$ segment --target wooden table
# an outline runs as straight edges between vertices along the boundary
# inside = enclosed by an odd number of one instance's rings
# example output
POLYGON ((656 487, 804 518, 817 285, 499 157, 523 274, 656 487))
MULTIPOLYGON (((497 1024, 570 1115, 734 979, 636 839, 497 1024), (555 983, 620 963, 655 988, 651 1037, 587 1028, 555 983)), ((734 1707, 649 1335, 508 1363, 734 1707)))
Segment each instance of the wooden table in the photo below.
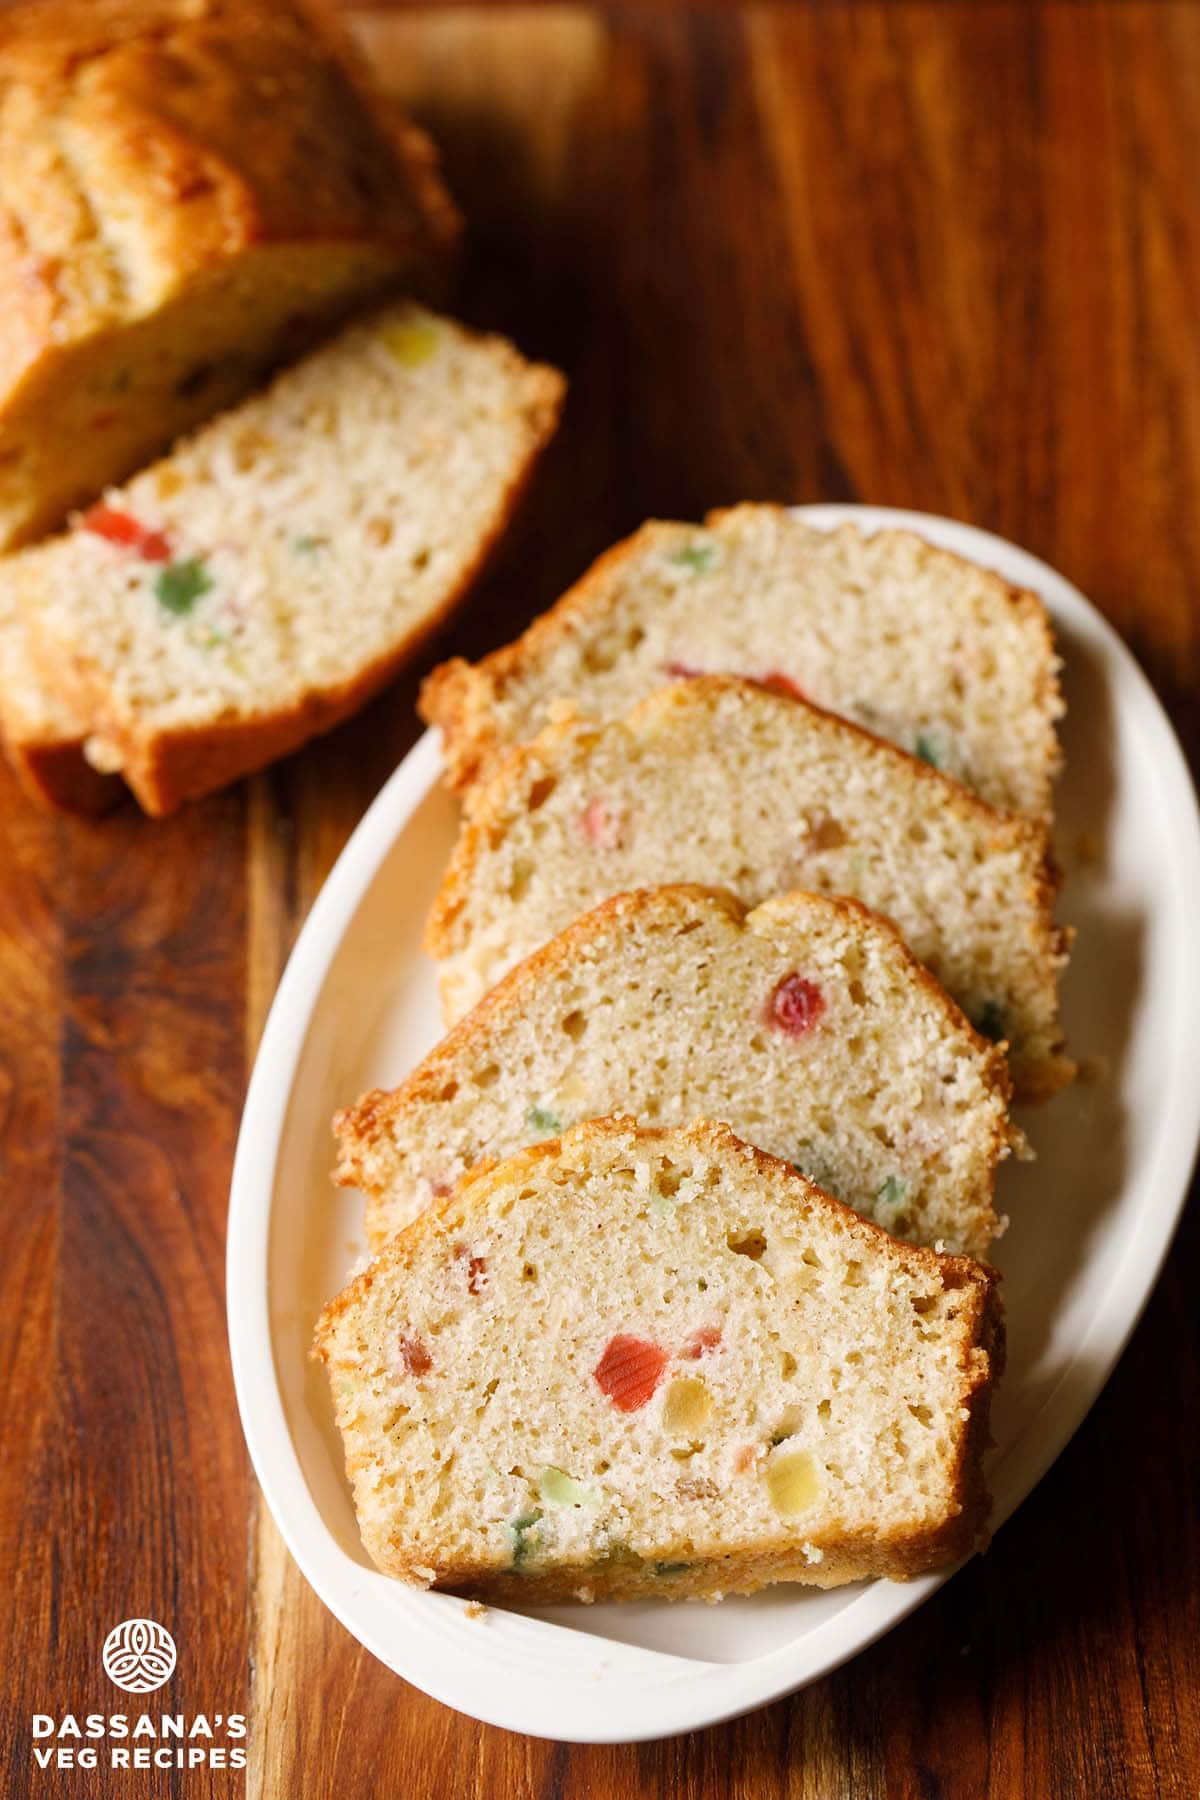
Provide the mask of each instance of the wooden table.
MULTIPOLYGON (((29 1715, 114 1709, 98 1649, 112 1623, 139 1612, 171 1625, 181 1654, 171 1705, 251 1717, 249 1792, 274 1799, 677 1795, 832 1800, 1175 1796, 1200 1794, 1197 1222, 1192 1216, 1120 1368, 1076 1441, 991 1549, 899 1630, 828 1680, 737 1725, 651 1747, 578 1749, 513 1738, 456 1717, 386 1672, 322 1611, 259 1508, 234 1409, 223 1318, 223 1232, 230 1167, 248 1060, 293 934, 351 827, 415 734, 410 679, 346 729, 266 776, 155 826, 126 811, 94 826, 39 816, 0 774, 0 1092, 4 1161, 0 1350, 9 1444, 0 1466, 0 1606, 8 1632, 3 1789, 10 1794, 225 1795, 243 1790, 240 1775, 43 1776, 30 1763, 29 1715)), ((1200 6, 1147 4, 563 6, 362 12, 354 20, 390 85, 434 128, 474 231, 460 307, 566 367, 573 392, 561 439, 517 544, 440 647, 476 650, 508 636, 609 542, 650 514, 689 517, 734 498, 860 498, 951 513, 1011 536, 1063 569, 1110 615, 1146 664, 1194 753, 1200 716, 1200 6)))

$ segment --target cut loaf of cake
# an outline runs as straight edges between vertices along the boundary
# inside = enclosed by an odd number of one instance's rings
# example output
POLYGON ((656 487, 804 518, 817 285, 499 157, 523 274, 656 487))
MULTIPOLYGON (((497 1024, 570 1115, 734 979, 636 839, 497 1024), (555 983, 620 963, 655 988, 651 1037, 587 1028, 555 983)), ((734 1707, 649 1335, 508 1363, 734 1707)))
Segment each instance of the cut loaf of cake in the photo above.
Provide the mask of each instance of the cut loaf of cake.
POLYGON ((511 753, 474 799, 428 923, 427 946, 439 963, 447 1018, 458 1019, 512 966, 601 899, 636 887, 691 881, 728 887, 748 906, 795 888, 854 896, 893 921, 909 945, 986 1036, 1009 1043, 1017 1092, 1029 1097, 1051 1092, 1072 1074, 1060 1052, 1056 978, 1065 953, 1053 920, 1054 889, 1044 828, 1025 817, 992 809, 944 775, 843 720, 754 684, 707 676, 658 689, 626 718, 597 725, 567 719, 511 753))
POLYGON ((35 537, 250 388, 264 369, 292 357, 351 309, 397 283, 434 298, 457 242, 458 217, 440 182, 432 146, 383 95, 331 10, 313 0, 41 0, 0 10, 0 548, 35 537))
POLYGON ((833 1195, 910 1241, 982 1256, 998 1228, 992 1202, 996 1162, 1009 1151, 1007 1072, 1002 1054, 979 1036, 888 925, 855 902, 793 892, 747 913, 730 894, 694 887, 662 887, 608 899, 510 973, 396 1091, 369 1093, 334 1121, 342 1153, 337 1179, 366 1190, 368 1238, 377 1249, 485 1155, 500 1156, 584 1120, 623 1112, 655 1126, 703 1117, 726 1122, 744 1139, 795 1164, 833 1195))
POLYGON ((40 803, 86 814, 101 813, 117 802, 125 789, 117 776, 100 773, 89 764, 82 752, 87 723, 41 674, 32 655, 28 630, 11 585, 0 578, 0 724, 5 752, 25 790, 40 803))
POLYGON ((708 1122, 657 1132, 618 1120, 593 1122, 476 1171, 404 1232, 322 1314, 315 1349, 327 1365, 363 1542, 380 1569, 409 1581, 519 1602, 747 1594, 779 1580, 829 1587, 868 1576, 908 1577, 966 1554, 982 1542, 988 1505, 981 1467, 991 1390, 1003 1352, 996 1278, 979 1264, 904 1245, 840 1205, 790 1168, 708 1122))
POLYGON ((866 534, 853 524, 822 532, 780 506, 746 504, 710 515, 704 527, 652 521, 604 555, 566 596, 517 640, 473 665, 455 659, 432 673, 421 696, 425 717, 441 727, 452 781, 470 781, 507 746, 534 737, 564 698, 590 719, 620 716, 658 685, 687 674, 728 673, 772 683, 848 718, 946 770, 995 805, 1048 817, 1058 756, 1054 723, 1061 713, 1057 660, 1046 610, 1037 596, 905 530, 866 534))
POLYGON ((352 326, 77 519, 68 533, 0 562, 0 586, 11 583, 47 672, 92 725, 87 752, 98 768, 121 771, 147 812, 161 814, 289 751, 362 705, 461 596, 505 523, 557 416, 563 385, 557 371, 528 363, 503 339, 480 336, 405 302, 352 326))

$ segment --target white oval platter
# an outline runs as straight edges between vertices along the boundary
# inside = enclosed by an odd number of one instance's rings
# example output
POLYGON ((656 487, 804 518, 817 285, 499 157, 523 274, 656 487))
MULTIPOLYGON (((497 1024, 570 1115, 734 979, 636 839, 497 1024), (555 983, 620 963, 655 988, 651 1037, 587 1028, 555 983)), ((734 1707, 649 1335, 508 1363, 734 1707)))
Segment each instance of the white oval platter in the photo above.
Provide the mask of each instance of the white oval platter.
MULTIPOLYGON (((307 1358, 315 1316, 362 1253, 360 1196, 331 1187, 331 1113, 366 1088, 398 1081, 438 1038, 433 978, 419 948, 424 919, 456 831, 456 806, 440 785, 437 738, 427 733, 384 787, 345 848, 300 934, 270 1014, 248 1094, 234 1172, 228 1231, 228 1317, 238 1403, 257 1477, 290 1551, 321 1599, 364 1646, 427 1694, 480 1720, 533 1735, 571 1741, 640 1741, 707 1726, 811 1683, 877 1639, 937 1590, 945 1572, 902 1585, 878 1581, 828 1593, 784 1588, 715 1606, 631 1604, 472 1615, 458 1598, 409 1590, 375 1571, 360 1546, 323 1375, 307 1358)), ((1003 1169, 997 1205, 1013 1219, 996 1257, 1005 1275, 1011 1359, 995 1408, 991 1472, 997 1526, 1014 1510, 1065 1446, 1104 1384, 1151 1291, 1185 1197, 1200 1124, 1200 825, 1184 758, 1152 689, 1118 636, 1074 588, 1037 559, 978 529, 920 514, 842 504, 799 509, 815 525, 907 526, 1043 595, 1059 636, 1069 708, 1057 840, 1069 873, 1060 912, 1079 932, 1063 996, 1068 1037, 1077 1054, 1106 1058, 1109 1073, 1023 1115, 1038 1161, 1003 1169), (1071 850, 1086 831, 1099 849, 1075 870, 1071 850)))

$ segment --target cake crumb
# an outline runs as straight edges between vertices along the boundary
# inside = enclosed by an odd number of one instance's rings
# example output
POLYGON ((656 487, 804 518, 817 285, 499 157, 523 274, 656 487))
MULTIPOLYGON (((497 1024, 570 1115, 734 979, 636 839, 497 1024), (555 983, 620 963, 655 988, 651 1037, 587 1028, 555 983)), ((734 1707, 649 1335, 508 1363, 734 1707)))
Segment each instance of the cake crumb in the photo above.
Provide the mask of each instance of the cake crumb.
POLYGON ((1111 1077, 1111 1061, 1106 1055, 1098 1054, 1077 1059, 1077 1078, 1080 1084, 1097 1085, 1106 1083, 1111 1077))

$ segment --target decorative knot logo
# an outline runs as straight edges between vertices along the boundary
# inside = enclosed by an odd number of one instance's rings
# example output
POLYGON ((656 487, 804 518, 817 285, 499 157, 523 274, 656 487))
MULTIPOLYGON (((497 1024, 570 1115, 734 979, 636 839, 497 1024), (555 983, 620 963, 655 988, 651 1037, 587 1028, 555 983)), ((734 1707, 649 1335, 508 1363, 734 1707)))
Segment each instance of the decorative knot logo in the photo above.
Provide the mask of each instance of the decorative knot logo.
POLYGON ((105 1640, 102 1655, 104 1669, 114 1684, 129 1693, 148 1693, 161 1687, 170 1677, 176 1667, 176 1646, 171 1634, 153 1619, 128 1619, 114 1627, 105 1640))

